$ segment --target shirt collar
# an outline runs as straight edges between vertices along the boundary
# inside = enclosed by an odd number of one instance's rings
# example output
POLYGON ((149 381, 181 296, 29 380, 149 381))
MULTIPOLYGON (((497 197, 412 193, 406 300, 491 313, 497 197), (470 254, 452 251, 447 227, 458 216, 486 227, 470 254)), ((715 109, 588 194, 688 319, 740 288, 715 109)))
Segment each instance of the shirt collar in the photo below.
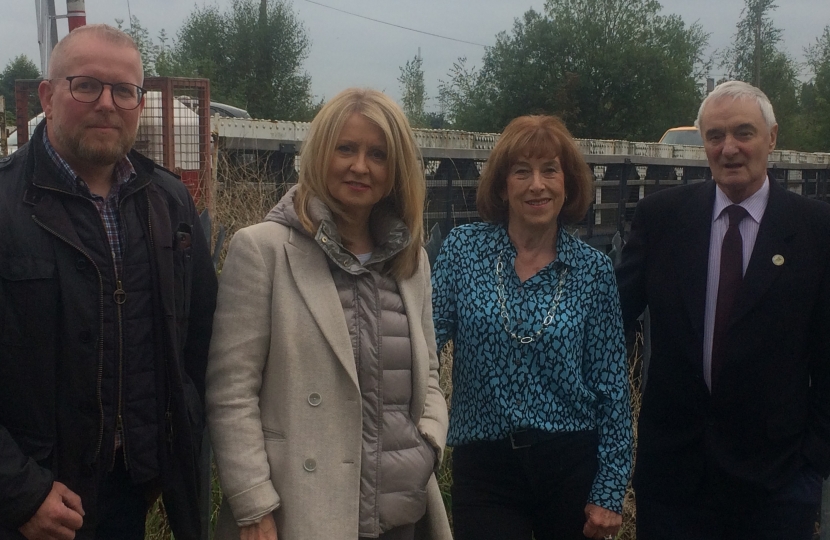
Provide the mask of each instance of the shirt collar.
POLYGON ((570 268, 575 268, 578 264, 577 251, 577 239, 560 225, 558 233, 557 244, 557 260, 570 268))
MULTIPOLYGON (((385 200, 375 205, 370 215, 370 228, 375 245, 367 265, 376 265, 387 262, 411 244, 412 238, 408 227, 395 213, 385 200)), ((314 236, 316 242, 334 263, 344 270, 352 274, 357 274, 365 271, 365 265, 361 264, 354 255, 344 247, 341 236, 335 223, 332 211, 318 197, 312 197, 309 206, 309 212, 312 222, 319 222, 318 229, 314 236)), ((294 187, 289 193, 291 203, 285 206, 285 210, 294 215, 293 220, 297 220, 293 205, 294 187)))
MULTIPOLYGON (((558 228, 556 244, 557 255, 553 265, 560 263, 571 268, 578 266, 578 255, 576 245, 578 241, 575 237, 565 230, 563 226, 559 224, 558 228)), ((494 244, 498 252, 505 251, 510 253, 514 259, 516 255, 516 251, 515 247, 509 238, 506 226, 499 225, 496 232, 497 236, 494 244)))
MULTIPOLYGON (((759 190, 749 197, 737 205, 744 208, 756 223, 760 223, 765 211, 769 197, 770 185, 768 175, 763 184, 759 190)), ((719 218, 727 207, 734 204, 722 190, 716 184, 716 194, 712 217, 713 222, 719 218)))
MULTIPOLYGON (((81 186, 88 191, 86 184, 81 177, 77 175, 70 165, 61 157, 51 144, 47 135, 48 125, 43 129, 43 142, 45 150, 58 168, 60 179, 74 192, 81 186)), ((121 187, 137 175, 135 169, 127 156, 125 156, 117 162, 116 162, 113 173, 117 186, 121 187)))

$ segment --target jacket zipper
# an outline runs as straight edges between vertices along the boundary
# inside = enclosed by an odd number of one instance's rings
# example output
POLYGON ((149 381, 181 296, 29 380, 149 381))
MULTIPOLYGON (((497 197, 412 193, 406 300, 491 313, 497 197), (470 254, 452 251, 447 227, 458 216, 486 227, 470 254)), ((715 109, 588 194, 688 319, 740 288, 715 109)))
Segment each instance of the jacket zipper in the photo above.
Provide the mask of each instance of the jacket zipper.
MULTIPOLYGON (((122 305, 126 300, 126 294, 123 289, 122 282, 119 278, 116 282, 117 288, 114 293, 114 297, 116 305, 118 325, 118 388, 117 397, 116 430, 117 436, 120 440, 125 469, 129 471, 129 466, 127 452, 126 438, 124 429, 122 413, 123 399, 123 351, 124 347, 123 342, 123 320, 122 305)), ((113 455, 112 465, 115 466, 115 451, 113 455)))
MULTIPOLYGON (((120 440, 125 470, 129 470, 128 450, 123 418, 124 359, 123 305, 126 301, 127 295, 123 288, 124 268, 124 261, 126 252, 127 236, 126 226, 122 218, 122 208, 124 202, 131 194, 121 197, 119 193, 118 210, 118 219, 120 227, 121 236, 124 241, 121 246, 121 266, 120 270, 113 250, 113 270, 116 281, 116 289, 113 294, 116 308, 118 327, 118 386, 117 397, 116 430, 117 436, 120 440)), ((114 467, 116 451, 113 451, 112 467, 114 467)))
MULTIPOLYGON (((98 460, 103 440, 104 415, 101 391, 103 370, 103 350, 104 328, 103 316, 104 312, 104 304, 103 285, 101 271, 90 255, 82 248, 74 244, 67 238, 43 223, 37 217, 33 216, 33 220, 42 228, 81 253, 88 259, 95 269, 98 276, 99 288, 99 329, 98 352, 98 363, 96 389, 96 395, 99 411, 99 427, 93 462, 98 460)), ((41 188, 62 193, 62 191, 56 190, 49 188, 41 188)))

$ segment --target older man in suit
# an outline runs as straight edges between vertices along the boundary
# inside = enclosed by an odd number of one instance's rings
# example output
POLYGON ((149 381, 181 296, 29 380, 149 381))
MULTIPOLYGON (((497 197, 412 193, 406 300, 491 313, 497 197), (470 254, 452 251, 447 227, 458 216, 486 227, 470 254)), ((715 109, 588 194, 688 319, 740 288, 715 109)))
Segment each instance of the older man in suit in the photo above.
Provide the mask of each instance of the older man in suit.
POLYGON ((617 271, 624 318, 630 323, 648 306, 651 312, 652 356, 639 421, 638 447, 634 481, 637 498, 637 540, 782 539, 810 539, 820 503, 821 479, 830 473, 830 205, 790 193, 766 175, 767 160, 776 143, 778 129, 771 104, 762 91, 746 83, 731 81, 718 86, 702 103, 697 120, 714 181, 668 189, 643 199, 637 206, 630 236, 617 271))

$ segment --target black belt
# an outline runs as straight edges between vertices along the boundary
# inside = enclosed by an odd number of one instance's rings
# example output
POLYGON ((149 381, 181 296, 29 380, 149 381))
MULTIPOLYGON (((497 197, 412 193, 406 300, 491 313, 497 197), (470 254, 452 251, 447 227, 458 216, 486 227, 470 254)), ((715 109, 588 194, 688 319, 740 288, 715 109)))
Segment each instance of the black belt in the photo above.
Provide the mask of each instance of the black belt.
POLYGON ((518 449, 527 448, 539 443, 555 439, 562 434, 560 433, 554 433, 534 428, 516 431, 509 434, 508 439, 511 445, 512 449, 518 449))

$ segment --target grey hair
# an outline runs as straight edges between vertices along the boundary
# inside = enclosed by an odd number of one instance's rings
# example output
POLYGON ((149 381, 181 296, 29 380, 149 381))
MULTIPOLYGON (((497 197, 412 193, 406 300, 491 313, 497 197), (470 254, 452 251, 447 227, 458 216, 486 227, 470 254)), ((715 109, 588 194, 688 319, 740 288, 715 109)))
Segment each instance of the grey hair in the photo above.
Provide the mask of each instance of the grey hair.
MULTIPOLYGON (((114 45, 125 47, 132 49, 140 56, 140 52, 133 38, 128 34, 121 30, 106 24, 92 24, 82 26, 77 28, 62 38, 54 47, 51 54, 48 71, 48 77, 51 79, 66 76, 61 72, 64 68, 66 51, 71 44, 80 36, 91 34, 108 42, 114 45)), ((144 77, 142 64, 140 77, 142 81, 144 77)))
POLYGON ((751 99, 755 100, 759 107, 763 118, 766 123, 768 129, 771 129, 776 123, 773 107, 769 99, 763 91, 745 82, 735 80, 725 82, 717 86, 703 101, 699 109, 697 117, 694 124, 700 130, 700 122, 704 112, 705 108, 710 101, 716 101, 722 98, 730 97, 733 101, 739 99, 751 99))

